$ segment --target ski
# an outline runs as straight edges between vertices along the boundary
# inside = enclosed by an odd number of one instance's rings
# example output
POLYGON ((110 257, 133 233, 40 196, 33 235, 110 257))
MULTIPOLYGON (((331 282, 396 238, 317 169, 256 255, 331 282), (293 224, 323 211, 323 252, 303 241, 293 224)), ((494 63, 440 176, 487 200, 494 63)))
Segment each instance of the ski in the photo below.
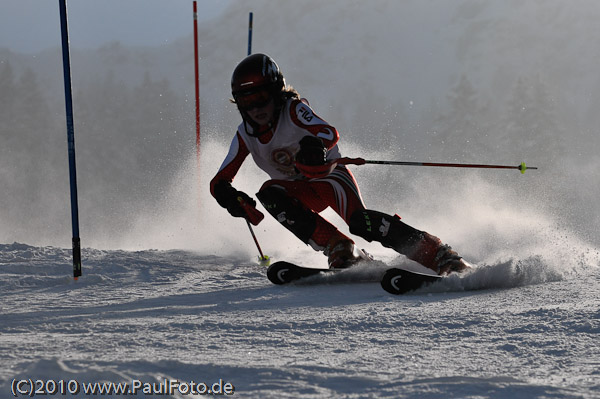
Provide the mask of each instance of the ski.
POLYGON ((399 295, 427 286, 443 279, 442 276, 420 273, 397 268, 391 268, 386 271, 381 281, 381 285, 384 290, 392 294, 399 295))
MULTIPOLYGON (((375 281, 379 281, 383 289, 389 293, 396 295, 401 295, 427 286, 443 279, 444 277, 436 275, 423 273, 396 268, 388 268, 383 275, 378 274, 375 280, 372 276, 368 277, 349 274, 349 281, 375 281)), ((333 269, 325 268, 311 268, 284 261, 279 261, 272 264, 267 270, 267 277, 273 284, 282 285, 292 283, 304 278, 315 276, 321 273, 335 273, 353 268, 346 268, 333 269)))
POLYGON ((287 284, 300 279, 318 274, 322 272, 334 272, 346 269, 313 268, 304 267, 286 261, 279 261, 272 264, 269 267, 267 271, 267 278, 273 283, 278 285, 287 284))

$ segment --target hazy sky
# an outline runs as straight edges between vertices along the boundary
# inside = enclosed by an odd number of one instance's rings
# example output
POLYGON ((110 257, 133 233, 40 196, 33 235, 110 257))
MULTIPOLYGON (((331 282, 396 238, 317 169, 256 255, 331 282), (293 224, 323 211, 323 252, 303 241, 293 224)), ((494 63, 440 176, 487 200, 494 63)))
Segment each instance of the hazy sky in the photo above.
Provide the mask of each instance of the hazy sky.
MULTIPOLYGON (((73 47, 90 47, 94 48, 115 40, 127 45, 158 45, 193 33, 193 0, 67 0, 70 42, 73 47)), ((59 0, 1 0, 0 13, 0 48, 4 47, 16 52, 34 53, 44 49, 60 45, 59 0)), ((232 0, 198 0, 198 10, 199 22, 216 16, 230 4, 232 0)))

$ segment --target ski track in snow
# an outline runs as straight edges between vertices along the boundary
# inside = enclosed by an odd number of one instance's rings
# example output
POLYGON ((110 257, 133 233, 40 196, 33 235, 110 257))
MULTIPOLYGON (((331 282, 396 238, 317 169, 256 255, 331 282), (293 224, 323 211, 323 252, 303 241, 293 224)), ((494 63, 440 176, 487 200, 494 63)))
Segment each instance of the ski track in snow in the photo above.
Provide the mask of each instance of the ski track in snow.
MULTIPOLYGON (((247 259, 206 255, 185 251, 131 251, 83 249, 83 276, 75 282, 70 275, 71 250, 15 244, 0 244, 0 397, 10 397, 12 379, 75 380, 82 382, 158 382, 168 379, 213 383, 222 380, 235 386, 235 397, 284 398, 600 398, 600 305, 600 271, 596 256, 586 256, 557 268, 539 256, 479 266, 465 277, 452 276, 441 283, 404 296, 389 295, 373 282, 349 283, 355 275, 376 278, 382 269, 382 262, 333 275, 318 276, 291 286, 274 286, 266 278, 264 268, 247 259)), ((175 392, 173 398, 193 397, 175 392)), ((152 397, 139 391, 137 397, 152 397)), ((71 397, 90 397, 80 393, 71 397)))

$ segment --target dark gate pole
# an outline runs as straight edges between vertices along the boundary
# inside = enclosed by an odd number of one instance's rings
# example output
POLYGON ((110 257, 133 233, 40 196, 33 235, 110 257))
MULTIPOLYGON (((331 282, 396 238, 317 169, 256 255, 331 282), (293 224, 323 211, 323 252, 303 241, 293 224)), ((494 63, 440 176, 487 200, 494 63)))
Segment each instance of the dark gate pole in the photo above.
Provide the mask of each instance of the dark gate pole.
POLYGON ((67 9, 66 0, 59 0, 61 26, 62 48, 64 79, 67 135, 70 182, 70 190, 71 206, 73 259, 73 274, 75 281, 82 275, 81 264, 81 249, 79 231, 79 222, 77 192, 77 186, 75 152, 72 95, 71 77, 67 17, 67 9))

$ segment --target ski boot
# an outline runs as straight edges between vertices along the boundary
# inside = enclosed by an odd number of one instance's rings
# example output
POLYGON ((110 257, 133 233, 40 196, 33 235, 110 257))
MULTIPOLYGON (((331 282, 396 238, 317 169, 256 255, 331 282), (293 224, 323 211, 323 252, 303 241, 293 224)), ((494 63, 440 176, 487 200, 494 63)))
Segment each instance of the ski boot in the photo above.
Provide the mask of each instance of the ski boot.
POLYGON ((367 209, 355 212, 351 215, 349 224, 351 233, 359 236, 370 242, 377 241, 386 247, 391 248, 400 253, 441 275, 453 272, 461 272, 470 267, 450 246, 442 244, 440 239, 428 233, 416 229, 402 222, 397 214, 393 216, 380 212, 367 209))
POLYGON ((366 253, 355 246, 354 242, 321 216, 305 206, 296 199, 288 195, 282 187, 272 185, 263 189, 256 195, 267 211, 272 215, 287 229, 297 237, 317 251, 323 251, 328 258, 329 268, 346 268, 363 259, 371 259, 366 253))
POLYGON ((328 264, 330 269, 347 268, 362 260, 370 260, 371 258, 363 251, 356 246, 353 240, 338 232, 329 241, 323 253, 328 257, 328 264))
POLYGON ((414 247, 405 254, 409 259, 413 260, 426 267, 434 271, 439 275, 445 275, 454 272, 462 272, 470 267, 462 258, 461 256, 448 245, 441 242, 440 239, 423 231, 421 240, 417 241, 414 247))

